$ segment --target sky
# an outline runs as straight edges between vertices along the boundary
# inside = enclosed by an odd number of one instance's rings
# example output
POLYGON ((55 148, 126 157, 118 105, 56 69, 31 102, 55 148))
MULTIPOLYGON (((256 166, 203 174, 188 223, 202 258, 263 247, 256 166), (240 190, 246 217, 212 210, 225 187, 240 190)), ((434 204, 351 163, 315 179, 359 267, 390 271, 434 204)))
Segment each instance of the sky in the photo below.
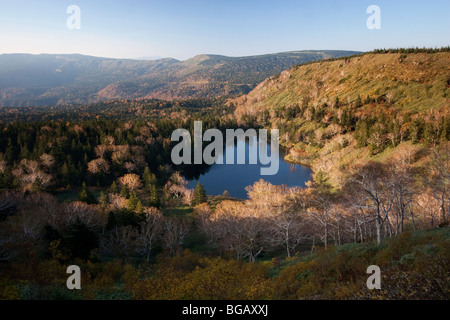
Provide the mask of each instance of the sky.
POLYGON ((318 49, 368 51, 378 48, 421 47, 438 47, 450 45, 450 0, 322 0, 318 1, 286 0, 175 0, 154 1, 119 0, 0 0, 0 53, 77 53, 96 56, 116 58, 168 57, 185 60, 199 54, 218 54, 232 56, 245 56, 290 51, 318 49), (373 15, 366 10, 371 4, 380 7, 380 29, 369 29, 366 22, 373 15), (74 20, 73 11, 67 12, 69 5, 76 5, 80 10, 79 19, 74 20), (79 29, 68 28, 67 19, 72 27, 79 20, 79 29))

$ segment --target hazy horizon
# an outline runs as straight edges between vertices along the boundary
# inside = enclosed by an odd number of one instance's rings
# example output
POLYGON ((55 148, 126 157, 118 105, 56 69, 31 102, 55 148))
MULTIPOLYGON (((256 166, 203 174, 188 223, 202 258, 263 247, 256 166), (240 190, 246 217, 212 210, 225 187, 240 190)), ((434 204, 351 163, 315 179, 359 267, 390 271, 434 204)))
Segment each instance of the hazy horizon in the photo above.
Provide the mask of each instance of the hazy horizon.
POLYGON ((53 53, 43 52, 39 53, 19 52, 0 53, 0 55, 18 55, 22 54, 29 55, 77 55, 90 56, 96 58, 114 59, 127 60, 145 60, 150 61, 166 59, 174 59, 180 61, 185 61, 193 58, 197 56, 206 55, 214 56, 213 55, 233 58, 248 57, 269 55, 276 54, 286 53, 303 52, 311 52, 315 51, 319 52, 330 51, 339 51, 360 52, 362 53, 366 51, 339 49, 306 49, 304 50, 295 50, 279 52, 273 52, 257 54, 253 54, 238 56, 227 55, 216 53, 198 53, 185 59, 178 59, 171 57, 148 57, 124 58, 117 58, 105 56, 101 56, 95 55, 85 54, 77 52, 67 53, 53 53))

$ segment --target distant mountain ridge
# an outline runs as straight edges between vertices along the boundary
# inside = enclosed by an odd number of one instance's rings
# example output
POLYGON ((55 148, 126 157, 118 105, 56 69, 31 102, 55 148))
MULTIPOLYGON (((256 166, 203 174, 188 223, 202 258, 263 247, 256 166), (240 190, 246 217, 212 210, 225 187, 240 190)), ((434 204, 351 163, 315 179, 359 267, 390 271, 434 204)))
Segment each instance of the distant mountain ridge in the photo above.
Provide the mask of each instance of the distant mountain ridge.
POLYGON ((117 99, 143 99, 153 98, 170 100, 177 99, 230 96, 248 93, 263 80, 295 65, 317 60, 352 55, 356 51, 295 51, 281 53, 242 57, 232 57, 202 54, 184 61, 169 58, 154 60, 138 60, 105 58, 73 54, 0 54, 0 106, 55 105, 89 103, 117 99))

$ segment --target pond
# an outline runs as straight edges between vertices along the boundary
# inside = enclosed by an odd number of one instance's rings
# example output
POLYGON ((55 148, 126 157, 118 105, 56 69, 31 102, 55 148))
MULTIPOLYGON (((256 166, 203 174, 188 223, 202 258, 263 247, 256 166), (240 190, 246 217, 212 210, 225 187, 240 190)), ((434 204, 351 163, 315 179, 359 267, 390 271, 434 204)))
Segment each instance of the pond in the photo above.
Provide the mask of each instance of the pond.
MULTIPOLYGON (((284 161, 285 152, 280 147, 279 158, 279 171, 274 175, 261 175, 260 169, 263 167, 269 167, 270 165, 262 165, 258 160, 256 164, 249 164, 249 155, 257 154, 258 144, 255 139, 248 141, 239 141, 236 143, 231 143, 227 144, 223 153, 224 160, 228 152, 234 152, 235 159, 234 164, 214 164, 209 167, 202 173, 196 177, 188 179, 188 188, 194 188, 199 181, 204 187, 207 194, 212 195, 221 195, 226 191, 233 197, 241 199, 247 198, 247 194, 245 187, 251 185, 260 179, 262 179, 275 185, 286 185, 290 187, 297 186, 303 187, 311 178, 312 171, 309 167, 290 163, 284 161), (239 148, 245 147, 245 153, 246 159, 245 164, 237 164, 236 161, 239 148)), ((270 156, 270 145, 267 146, 270 156)))

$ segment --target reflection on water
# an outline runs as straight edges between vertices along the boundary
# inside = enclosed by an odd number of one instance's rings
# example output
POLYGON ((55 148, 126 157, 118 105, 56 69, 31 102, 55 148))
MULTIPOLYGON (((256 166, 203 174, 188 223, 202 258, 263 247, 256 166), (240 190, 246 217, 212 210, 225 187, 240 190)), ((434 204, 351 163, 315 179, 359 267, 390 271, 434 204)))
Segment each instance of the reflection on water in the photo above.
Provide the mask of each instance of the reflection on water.
MULTIPOLYGON (((245 187, 252 184, 260 179, 262 179, 276 185, 284 184, 288 186, 304 186, 306 182, 310 180, 311 176, 311 170, 307 167, 285 162, 283 158, 285 154, 280 149, 279 160, 279 169, 277 174, 273 175, 260 175, 260 167, 269 167, 270 165, 262 165, 258 158, 258 144, 256 137, 252 137, 248 143, 241 140, 236 143, 228 141, 224 151, 215 156, 219 158, 223 156, 224 164, 214 164, 201 174, 195 177, 188 177, 188 188, 195 188, 198 181, 204 186, 207 193, 211 195, 220 195, 226 190, 231 196, 243 199, 247 197, 245 187), (245 164, 237 164, 238 154, 244 154, 245 151, 245 164), (234 164, 228 164, 227 155, 234 154, 234 164)), ((268 148, 268 155, 270 155, 270 145, 266 144, 259 147, 268 148)))
POLYGON ((292 163, 288 163, 290 173, 291 172, 296 172, 298 170, 298 166, 292 163))

